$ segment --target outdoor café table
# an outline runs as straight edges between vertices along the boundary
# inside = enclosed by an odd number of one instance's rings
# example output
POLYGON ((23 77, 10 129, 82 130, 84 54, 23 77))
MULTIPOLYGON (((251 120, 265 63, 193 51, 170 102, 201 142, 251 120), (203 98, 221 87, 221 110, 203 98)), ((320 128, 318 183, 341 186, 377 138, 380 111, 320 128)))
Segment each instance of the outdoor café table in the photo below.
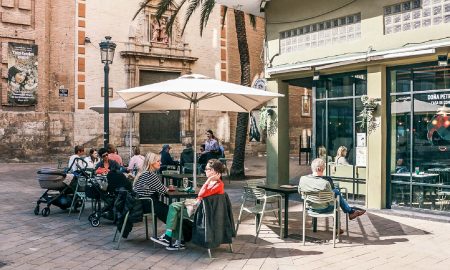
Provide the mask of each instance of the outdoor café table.
MULTIPOLYGON (((171 179, 174 180, 172 181, 177 183, 177 186, 180 186, 182 182, 183 178, 187 178, 192 181, 193 179, 193 174, 181 174, 175 173, 177 174, 166 174, 162 175, 163 179, 163 182, 165 186, 168 186, 169 180, 171 179)), ((203 176, 197 175, 197 179, 207 179, 206 176, 203 176)))
POLYGON ((289 195, 291 194, 298 193, 298 186, 292 186, 292 188, 280 187, 280 185, 260 185, 256 187, 259 188, 263 189, 267 191, 273 192, 281 194, 284 198, 284 230, 283 235, 284 233, 284 238, 288 238, 288 221, 289 195))
POLYGON ((173 201, 174 200, 179 201, 182 199, 192 198, 196 198, 197 197, 200 190, 199 188, 196 188, 194 193, 184 192, 185 191, 180 191, 177 189, 173 191, 169 191, 163 195, 165 198, 169 198, 168 199, 169 206, 173 201))
MULTIPOLYGON (((431 190, 424 187, 432 187, 430 188, 436 187, 436 181, 439 177, 439 173, 423 173, 419 174, 406 172, 408 173, 392 173, 391 176, 396 177, 400 179, 391 181, 392 184, 407 185, 411 184, 412 186, 416 186, 420 189, 422 193, 422 197, 419 197, 419 207, 422 208, 423 206, 424 199, 426 195, 427 190, 429 191, 431 190), (412 179, 413 182, 409 182, 410 175, 412 179), (404 178, 405 180, 399 180, 404 178)), ((435 202, 434 197, 430 191, 431 198, 433 196, 431 203, 434 210, 435 207, 435 202)))

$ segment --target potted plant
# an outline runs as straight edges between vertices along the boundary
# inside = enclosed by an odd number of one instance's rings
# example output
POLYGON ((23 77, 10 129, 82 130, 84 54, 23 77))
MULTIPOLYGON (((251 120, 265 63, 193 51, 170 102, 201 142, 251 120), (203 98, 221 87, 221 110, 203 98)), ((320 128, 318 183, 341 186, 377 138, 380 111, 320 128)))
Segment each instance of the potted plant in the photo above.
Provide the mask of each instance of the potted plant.
POLYGON ((276 113, 272 108, 268 107, 262 107, 260 111, 260 117, 259 126, 261 130, 262 131, 266 130, 268 136, 271 136, 275 134, 277 130, 277 117, 276 113))
POLYGON ((376 110, 378 106, 378 102, 382 100, 379 98, 371 98, 366 95, 361 96, 361 100, 363 104, 363 109, 359 115, 360 119, 361 119, 360 123, 360 127, 364 129, 367 125, 368 134, 375 130, 378 126, 379 125, 375 118, 373 114, 376 110))

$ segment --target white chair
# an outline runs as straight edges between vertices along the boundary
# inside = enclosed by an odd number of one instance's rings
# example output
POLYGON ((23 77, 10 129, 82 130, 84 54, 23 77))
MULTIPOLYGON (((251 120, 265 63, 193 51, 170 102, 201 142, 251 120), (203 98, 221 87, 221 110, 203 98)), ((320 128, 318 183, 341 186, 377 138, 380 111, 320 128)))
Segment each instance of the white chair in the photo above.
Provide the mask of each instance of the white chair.
MULTIPOLYGON (((149 240, 148 227, 148 217, 152 217, 152 229, 153 237, 157 238, 156 237, 156 222, 155 217, 156 219, 154 208, 153 199, 149 197, 141 197, 143 198, 139 198, 142 202, 147 201, 151 202, 150 203, 151 209, 151 213, 149 213, 143 214, 144 221, 145 225, 146 235, 146 239, 149 240)), ((122 229, 120 230, 119 237, 117 243, 116 249, 118 250, 120 246, 120 242, 126 226, 125 226, 127 222, 129 215, 129 211, 128 211, 125 217, 122 225, 122 229)), ((119 230, 116 228, 113 240, 114 243, 116 241, 116 237, 119 230)), ((154 242, 153 245, 155 246, 154 242)))
POLYGON ((267 212, 278 211, 278 221, 280 228, 280 239, 282 239, 282 225, 281 216, 282 208, 281 204, 282 196, 279 194, 267 195, 265 190, 260 188, 252 187, 244 187, 243 201, 241 206, 239 215, 236 227, 236 234, 237 234, 243 210, 244 211, 255 215, 256 231, 255 243, 256 243, 259 233, 264 215, 267 212), (274 197, 278 202, 278 208, 265 209, 266 207, 270 199, 271 201, 274 197), (250 205, 247 203, 250 202, 250 205))
MULTIPOLYGON (((301 192, 304 201, 303 218, 302 227, 303 225, 303 231, 302 235, 303 239, 303 245, 305 245, 306 235, 306 219, 308 215, 314 218, 326 218, 330 217, 333 218, 333 247, 335 247, 336 241, 336 230, 337 228, 339 233, 340 229, 340 223, 338 211, 340 210, 339 195, 335 197, 335 193, 331 191, 325 191, 321 192, 301 192), (329 204, 333 204, 333 208, 330 212, 326 213, 318 213, 308 209, 308 203, 329 204)), ((348 236, 348 216, 347 214, 346 230, 348 236)), ((338 240, 340 240, 340 237, 338 233, 338 240)))

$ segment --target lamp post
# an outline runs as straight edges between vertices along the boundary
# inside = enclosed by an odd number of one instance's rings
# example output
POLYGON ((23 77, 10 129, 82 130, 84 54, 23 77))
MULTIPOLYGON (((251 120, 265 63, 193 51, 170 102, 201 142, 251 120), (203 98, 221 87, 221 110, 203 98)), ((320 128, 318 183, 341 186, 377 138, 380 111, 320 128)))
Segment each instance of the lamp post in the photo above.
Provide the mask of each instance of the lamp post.
POLYGON ((101 62, 104 63, 104 146, 106 149, 109 142, 109 65, 113 63, 114 54, 116 46, 116 44, 111 41, 111 36, 106 36, 104 40, 99 43, 101 55, 101 62))

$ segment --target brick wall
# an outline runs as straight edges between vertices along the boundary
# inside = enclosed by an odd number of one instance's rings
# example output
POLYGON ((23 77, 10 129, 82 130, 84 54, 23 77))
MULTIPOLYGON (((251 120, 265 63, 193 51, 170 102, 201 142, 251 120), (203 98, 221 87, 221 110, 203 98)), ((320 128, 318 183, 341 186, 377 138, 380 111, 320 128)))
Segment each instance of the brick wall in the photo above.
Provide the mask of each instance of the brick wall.
POLYGON ((1 19, 0 24, 0 68, 1 72, 0 81, 1 102, 0 107, 0 161, 20 161, 48 159, 50 155, 66 154, 72 148, 73 138, 73 101, 70 97, 60 98, 57 90, 62 86, 69 89, 69 94, 74 92, 74 75, 73 68, 74 58, 73 39, 74 5, 73 1, 57 0, 2 0, 0 4, 1 19), (8 42, 12 42, 38 45, 38 82, 37 105, 25 107, 13 107, 6 104, 7 88, 7 75, 8 65, 7 52, 8 42))

